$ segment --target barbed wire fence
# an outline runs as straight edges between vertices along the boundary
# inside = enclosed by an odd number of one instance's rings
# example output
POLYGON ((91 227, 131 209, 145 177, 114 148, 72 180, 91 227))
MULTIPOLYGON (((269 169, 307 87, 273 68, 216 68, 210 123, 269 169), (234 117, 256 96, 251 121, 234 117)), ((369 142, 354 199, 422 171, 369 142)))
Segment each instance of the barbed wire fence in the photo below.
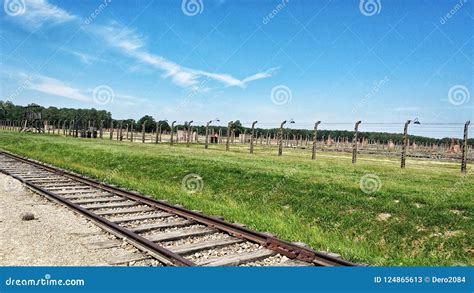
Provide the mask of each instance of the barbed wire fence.
MULTIPOLYGON (((210 151, 209 145, 225 145, 227 151, 236 145, 247 147, 250 154, 254 152, 255 147, 270 150, 277 147, 279 155, 283 155, 283 149, 305 151, 310 152, 307 157, 314 160, 317 152, 352 153, 352 162, 356 164, 358 155, 380 155, 390 157, 400 157, 400 168, 406 167, 406 158, 444 161, 461 163, 461 172, 466 172, 468 162, 474 162, 474 143, 472 139, 474 130, 469 128, 470 122, 460 123, 420 122, 416 119, 403 122, 361 122, 356 125, 357 122, 303 122, 295 123, 291 118, 280 123, 272 122, 244 121, 237 126, 233 121, 227 123, 218 119, 207 121, 174 121, 167 131, 163 126, 167 120, 157 121, 150 131, 146 131, 147 122, 141 124, 141 129, 136 129, 134 123, 126 123, 122 120, 112 120, 108 126, 102 121, 83 121, 80 116, 73 120, 44 121, 44 133, 63 136, 84 137, 154 144, 165 143, 172 145, 201 145, 210 151)), ((2 120, 0 124, 0 129, 6 131, 19 131, 25 121, 2 120)))

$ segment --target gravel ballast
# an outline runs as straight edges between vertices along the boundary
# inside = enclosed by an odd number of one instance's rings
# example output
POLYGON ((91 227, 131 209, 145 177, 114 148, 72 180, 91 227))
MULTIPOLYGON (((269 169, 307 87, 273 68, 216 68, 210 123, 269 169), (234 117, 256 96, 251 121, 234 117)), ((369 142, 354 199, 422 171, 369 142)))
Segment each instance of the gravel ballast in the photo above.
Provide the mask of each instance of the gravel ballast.
MULTIPOLYGON (((3 174, 0 174, 0 266, 83 266, 108 265, 109 260, 132 253, 139 253, 137 249, 125 242, 118 246, 109 248, 91 249, 87 246, 96 243, 110 241, 118 238, 107 233, 82 216, 63 206, 53 202, 40 195, 32 192, 23 186, 21 182, 3 174), (34 214, 34 219, 26 221, 21 218, 27 213, 34 214)), ((156 260, 144 260, 137 262, 126 263, 123 265, 160 265, 156 260)))

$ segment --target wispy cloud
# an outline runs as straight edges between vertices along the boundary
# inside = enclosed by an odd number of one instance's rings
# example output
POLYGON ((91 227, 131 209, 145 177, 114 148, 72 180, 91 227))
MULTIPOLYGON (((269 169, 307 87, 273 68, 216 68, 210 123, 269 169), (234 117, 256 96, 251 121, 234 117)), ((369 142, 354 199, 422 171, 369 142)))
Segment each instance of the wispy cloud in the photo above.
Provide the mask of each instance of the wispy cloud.
POLYGON ((149 103, 151 102, 147 99, 142 98, 130 95, 125 95, 119 94, 115 96, 115 100, 125 105, 133 106, 138 105, 144 105, 145 103, 149 103))
MULTIPOLYGON (((17 80, 22 87, 22 88, 55 96, 74 100, 87 103, 94 103, 93 93, 94 89, 88 88, 81 88, 58 79, 48 76, 19 70, 15 68, 8 68, 10 69, 0 71, 0 75, 13 80, 17 80)), ((119 104, 127 106, 141 105, 152 102, 150 100, 131 95, 119 93, 114 93, 114 100, 119 104)))
POLYGON ((189 87, 195 90, 201 88, 198 86, 201 82, 212 80, 219 82, 227 86, 233 86, 246 87, 248 83, 256 80, 271 77, 277 69, 273 68, 259 73, 254 74, 243 79, 239 79, 229 74, 219 73, 215 73, 186 67, 176 63, 161 56, 148 52, 145 48, 145 39, 134 30, 123 26, 116 22, 112 22, 108 25, 104 26, 95 26, 90 30, 106 40, 109 45, 118 49, 129 56, 134 58, 141 62, 155 67, 163 72, 163 77, 171 79, 175 84, 184 87, 189 87))
POLYGON ((79 89, 71 86, 64 82, 57 79, 41 75, 34 75, 34 77, 28 86, 28 88, 36 91, 48 94, 62 97, 79 101, 84 102, 91 102, 92 100, 91 96, 86 95, 79 89))
MULTIPOLYGON (((108 46, 115 48, 124 54, 140 62, 151 66, 163 72, 161 77, 171 79, 172 82, 179 86, 189 88, 196 91, 204 91, 208 89, 207 82, 212 81, 220 83, 227 87, 232 87, 236 86, 244 88, 251 82, 261 79, 272 77, 276 70, 274 68, 248 76, 242 79, 237 78, 229 74, 210 72, 202 70, 190 68, 179 64, 159 55, 149 52, 145 47, 146 43, 146 39, 135 30, 131 28, 124 26, 114 20, 107 25, 85 25, 81 22, 79 17, 49 3, 45 0, 28 0, 25 13, 20 16, 15 17, 25 25, 31 29, 37 28, 47 23, 56 24, 72 21, 86 31, 97 35, 106 42, 108 46)), ((83 62, 89 64, 94 61, 94 57, 78 51, 68 51, 83 62)))
POLYGON ((96 57, 86 53, 74 50, 66 49, 62 48, 61 50, 67 53, 76 57, 83 63, 87 65, 90 65, 98 61, 104 61, 103 59, 96 57))
POLYGON ((25 3, 25 10, 22 14, 11 17, 11 19, 18 22, 28 29, 33 30, 38 28, 46 24, 57 24, 67 22, 78 19, 77 16, 73 15, 62 9, 54 5, 49 3, 45 0, 26 0, 25 3))

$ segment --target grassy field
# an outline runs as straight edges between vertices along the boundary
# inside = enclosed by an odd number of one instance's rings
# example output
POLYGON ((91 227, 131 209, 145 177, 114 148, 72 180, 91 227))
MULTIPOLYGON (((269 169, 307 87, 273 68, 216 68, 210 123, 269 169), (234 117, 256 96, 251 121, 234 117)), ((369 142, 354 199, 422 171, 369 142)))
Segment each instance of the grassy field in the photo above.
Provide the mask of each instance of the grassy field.
POLYGON ((351 165, 349 154, 319 153, 317 161, 311 161, 309 151, 284 150, 284 156, 276 157, 276 150, 257 146, 254 155, 247 154, 247 147, 233 145, 230 152, 224 152, 224 146, 212 146, 208 151, 197 145, 191 147, 132 143, 103 140, 88 140, 41 135, 0 132, 0 148, 78 172, 161 199, 181 204, 190 209, 197 209, 211 215, 221 215, 227 220, 241 223, 260 231, 269 231, 283 239, 306 242, 315 249, 338 253, 348 260, 376 265, 474 265, 473 219, 474 215, 474 181, 473 166, 469 166, 468 175, 459 173, 459 164, 408 160, 406 170, 400 170, 398 160, 379 157, 361 157, 356 165, 351 165), (203 190, 192 195, 182 188, 182 179, 191 172, 203 178, 203 190), (380 180, 379 190, 371 194, 362 192, 359 181, 367 174, 375 174, 380 180))

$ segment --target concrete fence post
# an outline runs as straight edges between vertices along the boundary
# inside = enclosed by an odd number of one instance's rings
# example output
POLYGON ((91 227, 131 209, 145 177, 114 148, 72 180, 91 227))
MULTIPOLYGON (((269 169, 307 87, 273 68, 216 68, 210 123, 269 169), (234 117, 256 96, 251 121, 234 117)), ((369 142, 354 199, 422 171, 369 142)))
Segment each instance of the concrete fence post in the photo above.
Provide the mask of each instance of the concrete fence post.
POLYGON ((187 134, 186 147, 190 147, 191 137, 192 129, 191 125, 193 122, 193 120, 192 120, 187 123, 187 134))
MULTIPOLYGON (((76 120, 72 119, 69 125, 69 136, 73 136, 73 129, 75 121, 76 120)), ((48 128, 49 130, 49 126, 48 124, 48 128)))
POLYGON ((119 129, 120 127, 119 132, 119 140, 122 141, 123 141, 123 120, 121 120, 119 126, 120 124, 119 129))
POLYGON ((103 126, 104 120, 102 120, 100 121, 99 132, 99 136, 101 140, 103 137, 103 126))
POLYGON ((228 123, 227 132, 226 149, 226 151, 229 151, 229 146, 231 134, 231 129, 233 122, 234 121, 231 121, 228 123))
POLYGON ((158 144, 158 129, 160 126, 160 124, 159 126, 160 122, 156 122, 156 131, 155 144, 158 144))
POLYGON ((405 168, 406 162, 406 149, 408 145, 408 127, 411 122, 411 120, 407 120, 404 127, 404 132, 402 148, 401 155, 401 168, 405 168))
POLYGON ((173 142, 174 130, 174 126, 176 122, 177 121, 173 121, 171 125, 171 134, 170 145, 173 145, 174 141, 173 142))
POLYGON ((282 122, 280 127, 279 136, 279 143, 278 156, 282 156, 283 144, 283 127, 287 122, 286 120, 282 122))
POLYGON ((466 173, 467 171, 467 161, 468 143, 468 128, 470 124, 470 121, 467 121, 464 126, 464 132, 462 150, 462 154, 461 171, 462 173, 466 173))
POLYGON ((117 121, 116 126, 116 140, 119 141, 120 129, 120 121, 117 121))
POLYGON ((62 128, 62 132, 65 137, 66 134, 66 124, 67 120, 64 120, 63 123, 62 128))
POLYGON ((162 129, 162 125, 160 122, 158 129, 159 134, 158 139, 159 142, 161 142, 162 129))
POLYGON ((354 132, 353 142, 352 159, 352 163, 355 164, 357 160, 357 155, 358 137, 358 128, 361 122, 362 121, 357 121, 355 125, 354 132))
POLYGON ((321 122, 322 121, 317 121, 314 126, 313 142, 312 151, 312 160, 314 160, 316 159, 316 155, 317 139, 317 132, 318 126, 321 122))
POLYGON ((113 140, 113 130, 114 124, 113 120, 111 120, 109 134, 109 139, 112 140, 113 140))
POLYGON ((254 148, 254 142, 255 128, 255 124, 259 121, 254 121, 252 124, 250 140, 250 153, 253 154, 254 148))
POLYGON ((209 126, 212 121, 208 121, 206 124, 205 133, 205 149, 208 149, 209 139, 209 126))

